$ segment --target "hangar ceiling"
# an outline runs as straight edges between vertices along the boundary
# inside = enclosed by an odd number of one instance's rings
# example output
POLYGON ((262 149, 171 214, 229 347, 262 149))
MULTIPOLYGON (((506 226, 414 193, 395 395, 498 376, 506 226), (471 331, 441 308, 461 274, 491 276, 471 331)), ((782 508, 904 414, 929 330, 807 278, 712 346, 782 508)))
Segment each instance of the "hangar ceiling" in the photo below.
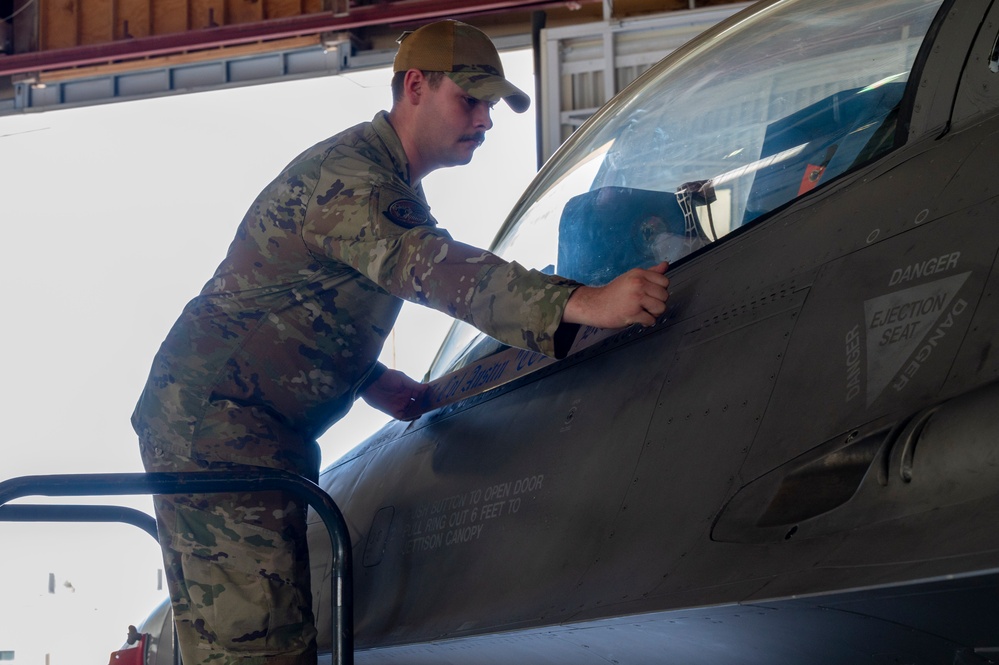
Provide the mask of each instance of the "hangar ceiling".
POLYGON ((562 27, 603 21, 612 23, 655 14, 734 4, 732 0, 369 0, 0 0, 0 114, 183 92, 285 79, 335 74, 345 70, 381 66, 390 62, 399 33, 440 18, 458 18, 485 30, 501 48, 528 47, 540 28, 562 27))

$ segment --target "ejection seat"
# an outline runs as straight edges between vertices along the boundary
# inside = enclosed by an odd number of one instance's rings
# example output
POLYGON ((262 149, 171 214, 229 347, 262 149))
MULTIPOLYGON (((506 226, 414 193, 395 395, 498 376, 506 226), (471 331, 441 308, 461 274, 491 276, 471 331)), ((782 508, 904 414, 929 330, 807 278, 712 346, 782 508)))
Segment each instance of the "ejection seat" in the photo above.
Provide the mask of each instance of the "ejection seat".
POLYGON ((556 273, 589 285, 602 285, 634 267, 649 267, 667 259, 674 260, 691 250, 683 244, 701 244, 695 230, 688 229, 683 213, 674 193, 615 186, 605 186, 577 196, 566 202, 559 223, 559 236, 556 273))

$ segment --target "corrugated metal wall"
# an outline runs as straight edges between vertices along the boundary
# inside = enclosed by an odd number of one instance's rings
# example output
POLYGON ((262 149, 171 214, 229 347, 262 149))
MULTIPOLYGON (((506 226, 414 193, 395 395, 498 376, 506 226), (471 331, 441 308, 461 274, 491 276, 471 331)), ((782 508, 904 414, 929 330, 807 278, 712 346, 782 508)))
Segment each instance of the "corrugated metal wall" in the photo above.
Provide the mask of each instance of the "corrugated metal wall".
POLYGON ((606 20, 602 22, 542 30, 542 86, 541 155, 543 162, 593 113, 651 66, 703 31, 751 4, 747 2, 712 8, 670 12, 653 16, 624 21, 606 20))

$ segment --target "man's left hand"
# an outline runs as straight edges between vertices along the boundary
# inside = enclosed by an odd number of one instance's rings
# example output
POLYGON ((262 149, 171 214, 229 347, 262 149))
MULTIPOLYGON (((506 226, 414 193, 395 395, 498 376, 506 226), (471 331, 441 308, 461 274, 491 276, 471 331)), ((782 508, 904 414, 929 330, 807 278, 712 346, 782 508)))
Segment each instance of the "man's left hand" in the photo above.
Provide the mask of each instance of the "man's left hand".
POLYGON ((367 404, 397 419, 406 421, 416 419, 427 410, 429 395, 429 385, 418 382, 396 370, 387 369, 360 395, 367 404))

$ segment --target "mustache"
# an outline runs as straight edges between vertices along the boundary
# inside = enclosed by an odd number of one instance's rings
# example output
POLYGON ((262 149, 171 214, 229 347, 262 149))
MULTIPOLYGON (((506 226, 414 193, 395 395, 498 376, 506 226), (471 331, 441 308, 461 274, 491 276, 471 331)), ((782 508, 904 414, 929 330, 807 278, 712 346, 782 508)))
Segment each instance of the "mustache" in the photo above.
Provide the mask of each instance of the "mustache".
POLYGON ((473 141, 480 145, 485 141, 485 132, 475 132, 475 133, 464 135, 460 137, 459 141, 473 141))

